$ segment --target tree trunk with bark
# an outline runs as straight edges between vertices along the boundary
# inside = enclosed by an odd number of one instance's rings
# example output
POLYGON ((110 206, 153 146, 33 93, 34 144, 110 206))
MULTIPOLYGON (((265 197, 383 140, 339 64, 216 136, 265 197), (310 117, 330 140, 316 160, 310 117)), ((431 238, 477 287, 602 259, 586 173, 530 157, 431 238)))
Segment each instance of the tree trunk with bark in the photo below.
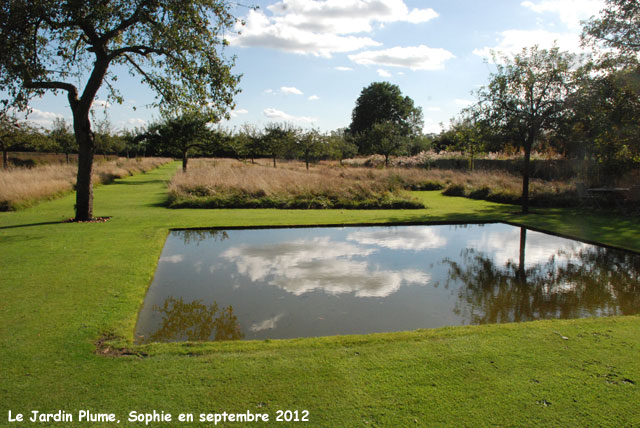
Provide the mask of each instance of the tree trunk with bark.
POLYGON ((95 152, 95 143, 94 136, 90 128, 90 124, 88 116, 83 120, 82 118, 76 118, 74 113, 74 128, 77 144, 78 142, 78 167, 76 187, 76 221, 87 221, 93 219, 93 186, 92 179, 93 163, 95 152))
POLYGON ((187 171, 188 157, 187 151, 185 150, 183 150, 182 155, 182 169, 183 173, 186 173, 187 171))

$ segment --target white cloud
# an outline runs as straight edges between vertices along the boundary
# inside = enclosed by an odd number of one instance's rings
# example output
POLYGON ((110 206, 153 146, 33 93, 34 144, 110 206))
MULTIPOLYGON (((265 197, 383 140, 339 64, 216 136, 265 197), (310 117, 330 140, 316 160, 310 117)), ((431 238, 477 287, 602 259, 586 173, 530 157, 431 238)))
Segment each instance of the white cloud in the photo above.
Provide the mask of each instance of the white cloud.
POLYGON ((263 91, 265 92, 263 93, 268 94, 272 94, 274 93, 273 89, 267 89, 263 91))
POLYGON ((383 69, 378 69, 377 72, 379 76, 384 77, 390 77, 393 75, 387 71, 383 69))
POLYGON ((353 68, 341 66, 337 66, 336 68, 335 66, 335 70, 342 71, 353 71, 353 68))
POLYGON ((319 100, 319 96, 316 95, 312 95, 308 97, 308 100, 312 101, 319 100))
POLYGON ((364 51, 357 54, 349 55, 349 59, 360 65, 380 65, 394 67, 404 67, 413 70, 435 70, 444 68, 444 62, 455 57, 452 53, 444 49, 438 48, 433 48, 423 45, 412 47, 396 47, 384 50, 372 51, 364 51))
POLYGON ((364 245, 372 245, 397 250, 408 250, 419 251, 429 249, 444 248, 447 244, 447 239, 439 234, 436 229, 417 226, 419 227, 409 227, 367 230, 362 230, 350 233, 346 239, 364 245))
POLYGON ((549 13, 557 14, 562 22, 570 29, 581 29, 580 21, 587 19, 604 9, 605 5, 602 0, 543 0, 538 2, 528 1, 524 1, 520 4, 538 14, 549 13))
POLYGON ((126 122, 127 125, 136 126, 146 126, 147 122, 145 119, 139 118, 128 118, 126 122))
POLYGON ((298 89, 294 87, 286 87, 284 86, 280 88, 280 91, 285 94, 303 95, 303 92, 298 89))
POLYGON ((248 114, 249 113, 248 110, 244 109, 237 109, 230 112, 230 114, 231 117, 237 117, 240 115, 248 114))
MULTIPOLYGON (((329 236, 271 244, 245 245, 229 248, 221 256, 235 265, 239 274, 247 277, 254 282, 267 282, 297 296, 316 290, 332 295, 336 295, 350 293, 357 297, 385 297, 395 292, 404 284, 414 284, 425 285, 429 283, 431 277, 427 273, 411 269, 401 270, 385 270, 374 264, 367 262, 362 258, 379 251, 375 249, 340 241, 333 241, 329 236)), ((257 328, 270 325, 267 320, 256 325, 257 328)))
POLYGON ((103 100, 97 99, 93 101, 93 106, 101 108, 106 109, 111 107, 111 103, 108 103, 110 102, 103 100))
POLYGON ((542 49, 548 49, 552 47, 556 44, 562 50, 578 53, 583 51, 580 45, 580 35, 572 33, 560 33, 543 30, 507 30, 500 33, 500 37, 496 46, 490 47, 484 47, 480 49, 474 49, 473 54, 492 60, 492 51, 510 56, 520 53, 523 48, 535 45, 542 49))
POLYGON ((245 20, 246 25, 236 27, 240 34, 231 38, 231 43, 238 46, 258 46, 282 50, 293 53, 329 57, 334 53, 355 51, 366 47, 381 46, 379 43, 368 37, 353 36, 352 34, 372 31, 374 26, 390 22, 407 22, 416 24, 426 22, 439 15, 432 9, 414 9, 409 11, 403 0, 282 0, 266 8, 271 16, 260 10, 251 10, 245 20))
POLYGON ((249 329, 253 332, 258 332, 266 330, 274 329, 279 321, 284 315, 282 313, 258 323, 253 323, 249 329))
MULTIPOLYGON (((62 114, 40 110, 32 107, 29 113, 10 108, 9 113, 16 116, 17 118, 27 120, 29 123, 47 128, 51 128, 55 119, 67 119, 62 114)), ((70 120, 67 120, 68 125, 70 120)))
POLYGON ((294 116, 273 108, 268 108, 263 111, 263 114, 268 118, 274 120, 290 121, 295 122, 312 123, 317 121, 316 118, 301 116, 294 116))
POLYGON ((429 112, 437 112, 441 111, 441 108, 439 107, 427 107, 425 110, 429 112))
POLYGON ((423 129, 423 133, 428 134, 438 134, 443 130, 443 126, 441 124, 437 124, 432 122, 433 123, 425 123, 425 125, 423 129))
POLYGON ((185 258, 184 255, 180 254, 176 254, 176 255, 160 257, 159 262, 162 263, 170 263, 174 264, 183 262, 185 258))

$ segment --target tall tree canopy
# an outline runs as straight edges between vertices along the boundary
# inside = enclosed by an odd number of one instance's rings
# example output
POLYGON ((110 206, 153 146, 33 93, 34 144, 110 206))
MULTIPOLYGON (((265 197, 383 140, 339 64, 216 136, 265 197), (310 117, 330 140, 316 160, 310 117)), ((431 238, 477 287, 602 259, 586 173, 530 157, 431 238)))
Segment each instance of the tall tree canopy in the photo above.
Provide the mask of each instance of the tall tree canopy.
POLYGON ((352 121, 348 132, 354 136, 360 135, 364 137, 356 139, 360 153, 372 153, 375 149, 370 145, 371 139, 363 136, 372 130, 376 124, 389 123, 395 127, 396 134, 403 137, 420 135, 423 127, 423 114, 421 108, 414 105, 414 101, 409 96, 403 96, 399 87, 388 82, 375 82, 363 89, 360 95, 356 101, 356 105, 352 113, 352 121))
POLYGON ((589 20, 584 24, 582 37, 585 42, 597 45, 600 44, 608 48, 613 48, 632 59, 637 60, 636 54, 640 51, 640 2, 633 0, 605 0, 605 6, 600 15, 589 20))
POLYGON ((502 131, 520 143, 524 150, 522 205, 523 214, 528 212, 529 177, 529 169, 531 150, 536 140, 545 133, 553 132, 568 108, 567 101, 574 88, 574 74, 571 67, 576 63, 576 56, 567 52, 562 52, 556 47, 548 50, 535 47, 522 49, 514 58, 504 57, 498 63, 496 72, 491 74, 489 84, 478 91, 479 103, 478 107, 482 118, 494 128, 502 131))
POLYGON ((98 2, 89 0, 6 0, 0 7, 0 89, 10 96, 1 103, 25 110, 31 98, 42 95, 46 91, 65 92, 73 115, 73 127, 78 145, 79 159, 77 181, 76 220, 92 219, 93 200, 91 176, 95 146, 95 139, 89 116, 91 106, 100 87, 105 84, 112 99, 120 102, 124 99, 112 86, 117 77, 109 71, 112 65, 124 66, 157 93, 157 106, 163 109, 181 109, 194 105, 211 110, 212 114, 225 115, 228 108, 232 107, 239 77, 230 73, 234 61, 223 58, 222 47, 228 43, 222 35, 236 23, 227 0, 115 0, 98 2))

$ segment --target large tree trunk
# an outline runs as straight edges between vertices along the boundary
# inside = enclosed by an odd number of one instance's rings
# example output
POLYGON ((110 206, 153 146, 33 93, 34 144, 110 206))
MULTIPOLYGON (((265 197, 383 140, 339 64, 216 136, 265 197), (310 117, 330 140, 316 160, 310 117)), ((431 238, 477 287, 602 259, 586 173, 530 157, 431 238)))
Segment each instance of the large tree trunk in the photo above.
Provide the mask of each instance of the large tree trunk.
POLYGON ((530 161, 531 151, 533 143, 532 138, 524 144, 525 152, 523 170, 523 179, 522 202, 522 213, 526 215, 529 211, 529 185, 530 165, 530 161))
POLYGON ((185 173, 187 172, 188 156, 187 151, 183 151, 182 156, 182 167, 183 173, 185 173))
POLYGON ((3 150, 3 168, 6 170, 8 170, 9 166, 8 163, 8 152, 7 150, 3 150))
POLYGON ((277 168, 276 161, 276 157, 274 154, 273 159, 273 167, 276 168, 277 168))
POLYGON ((76 190, 76 221, 87 221, 93 219, 93 199, 92 176, 93 163, 95 151, 95 143, 94 136, 90 128, 90 124, 88 117, 84 120, 74 118, 74 127, 76 139, 78 146, 78 168, 76 190))

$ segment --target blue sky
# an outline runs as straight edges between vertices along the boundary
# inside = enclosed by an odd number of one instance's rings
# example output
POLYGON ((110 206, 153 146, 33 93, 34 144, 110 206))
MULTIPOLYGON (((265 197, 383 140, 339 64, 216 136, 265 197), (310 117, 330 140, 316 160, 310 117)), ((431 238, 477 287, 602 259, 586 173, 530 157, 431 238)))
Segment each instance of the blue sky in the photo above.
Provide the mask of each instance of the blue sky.
MULTIPOLYGON (((329 0, 258 0, 251 3, 259 6, 257 12, 242 6, 236 9, 236 15, 247 22, 239 35, 232 35, 227 54, 236 56, 235 72, 243 75, 231 120, 221 123, 231 129, 247 122, 261 127, 270 122, 286 121, 305 128, 313 127, 325 131, 348 126, 355 102, 361 90, 372 82, 387 81, 396 84, 424 110, 425 132, 439 132, 441 123, 447 126, 450 118, 475 99, 473 92, 486 83, 493 67, 489 60, 491 49, 511 54, 534 44, 549 48, 555 40, 562 49, 579 52, 580 21, 598 13, 603 7, 602 0, 329 0)), ((106 100, 106 92, 101 91, 95 105, 96 115, 101 118, 105 110, 115 129, 143 126, 157 116, 155 109, 146 106, 153 101, 153 93, 136 79, 119 72, 118 87, 126 99, 123 105, 113 105, 106 100)), ((65 97, 47 96, 33 101, 30 121, 46 127, 57 117, 72 118, 65 97)))

